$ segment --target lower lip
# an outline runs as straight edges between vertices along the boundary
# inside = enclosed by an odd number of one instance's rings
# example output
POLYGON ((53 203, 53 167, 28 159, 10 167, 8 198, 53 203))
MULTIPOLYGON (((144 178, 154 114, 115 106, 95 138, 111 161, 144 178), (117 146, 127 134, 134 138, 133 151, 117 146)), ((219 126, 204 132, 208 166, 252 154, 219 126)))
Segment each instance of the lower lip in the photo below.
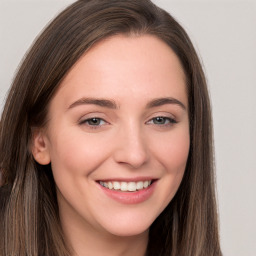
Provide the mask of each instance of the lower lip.
POLYGON ((150 186, 144 189, 138 191, 132 192, 125 192, 113 190, 108 189, 98 184, 101 190, 109 197, 121 203, 126 204, 136 204, 141 203, 145 201, 150 198, 150 197, 153 193, 156 186, 157 181, 154 181, 150 186))

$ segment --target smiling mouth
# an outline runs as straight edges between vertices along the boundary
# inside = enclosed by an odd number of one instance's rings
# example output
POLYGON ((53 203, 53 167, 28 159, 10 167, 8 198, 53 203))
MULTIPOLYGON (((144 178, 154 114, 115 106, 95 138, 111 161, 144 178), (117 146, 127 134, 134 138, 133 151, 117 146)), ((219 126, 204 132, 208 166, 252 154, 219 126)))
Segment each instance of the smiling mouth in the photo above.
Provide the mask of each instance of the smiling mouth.
POLYGON ((123 192, 134 192, 142 190, 147 188, 153 184, 154 180, 146 180, 146 181, 128 182, 121 181, 123 182, 115 181, 110 181, 104 182, 106 181, 100 181, 98 182, 101 186, 110 190, 113 190, 123 192))

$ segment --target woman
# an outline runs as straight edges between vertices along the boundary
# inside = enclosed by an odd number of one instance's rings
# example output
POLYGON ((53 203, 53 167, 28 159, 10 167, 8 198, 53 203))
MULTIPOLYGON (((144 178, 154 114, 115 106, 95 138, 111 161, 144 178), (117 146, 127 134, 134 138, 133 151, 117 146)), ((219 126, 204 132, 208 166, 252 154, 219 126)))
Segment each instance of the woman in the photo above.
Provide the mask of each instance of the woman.
POLYGON ((77 1, 61 13, 43 32, 29 52, 19 70, 9 93, 2 116, 0 141, 2 182, 1 193, 1 214, 3 234, 1 238, 1 255, 187 255, 221 255, 219 243, 214 184, 211 117, 209 99, 204 75, 196 53, 186 33, 170 15, 149 1, 92 0, 88 1, 77 1))

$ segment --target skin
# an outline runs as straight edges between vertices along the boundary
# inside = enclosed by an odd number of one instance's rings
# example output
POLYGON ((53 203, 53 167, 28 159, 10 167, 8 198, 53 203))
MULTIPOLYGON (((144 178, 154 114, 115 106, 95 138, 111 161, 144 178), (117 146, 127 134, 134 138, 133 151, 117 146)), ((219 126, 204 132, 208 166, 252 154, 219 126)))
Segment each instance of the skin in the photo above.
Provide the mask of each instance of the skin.
POLYGON ((83 56, 78 61, 66 76, 56 94, 50 103, 48 116, 49 121, 46 127, 39 130, 34 134, 33 154, 35 159, 42 164, 52 163, 52 169, 57 188, 57 194, 61 221, 67 240, 74 250, 74 255, 84 256, 91 255, 126 255, 141 256, 145 254, 148 238, 148 230, 151 224, 170 202, 175 194, 182 180, 187 160, 190 144, 187 95, 186 90, 185 76, 179 60, 170 47, 156 37, 148 35, 138 36, 125 36, 119 35, 107 39, 98 43, 83 56), (150 177, 156 179, 154 190, 151 196, 146 200, 140 203, 130 204, 119 202, 111 198, 104 193, 97 181, 106 180, 143 178, 150 177), (106 99, 116 104, 116 108, 81 102, 81 98, 106 99), (168 98, 176 99, 176 102, 166 102, 157 106, 147 106, 153 99, 168 98), (91 118, 96 118, 96 125, 92 125, 91 118))

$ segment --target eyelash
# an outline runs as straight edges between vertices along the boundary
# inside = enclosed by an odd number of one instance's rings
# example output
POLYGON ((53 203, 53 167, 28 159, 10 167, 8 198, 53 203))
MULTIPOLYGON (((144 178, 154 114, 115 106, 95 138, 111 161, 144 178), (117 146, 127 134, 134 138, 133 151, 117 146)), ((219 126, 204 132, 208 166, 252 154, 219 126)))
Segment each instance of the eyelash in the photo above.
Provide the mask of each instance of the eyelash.
MULTIPOLYGON (((147 124, 160 126, 165 127, 169 127, 177 123, 177 121, 173 118, 162 116, 158 116, 156 117, 155 117, 146 122, 147 124), (158 123, 160 120, 165 123, 160 123, 156 124, 157 120, 158 120, 158 123)), ((108 124, 104 119, 96 117, 92 117, 94 118, 88 118, 90 119, 83 120, 79 122, 79 125, 86 125, 91 129, 98 129, 102 127, 104 125, 108 124), (89 122, 97 122, 93 124, 89 122), (101 123, 104 122, 104 124, 101 123)))
POLYGON ((83 124, 87 125, 90 129, 97 129, 106 124, 108 123, 104 120, 104 119, 96 117, 92 117, 94 118, 88 118, 90 119, 82 120, 83 121, 79 122, 79 125, 85 125, 83 124), (97 121, 95 122, 99 121, 101 123, 103 120, 104 124, 91 124, 89 123, 94 121, 97 121))
POLYGON ((156 117, 155 117, 148 121, 147 123, 155 125, 166 126, 164 127, 168 126, 171 126, 177 123, 177 121, 173 118, 162 116, 158 116, 156 117), (164 123, 160 123, 160 125, 158 122, 158 124, 153 121, 156 121, 158 119, 159 121, 159 119, 163 121, 164 121, 164 123), (166 122, 167 120, 167 124, 166 122))

